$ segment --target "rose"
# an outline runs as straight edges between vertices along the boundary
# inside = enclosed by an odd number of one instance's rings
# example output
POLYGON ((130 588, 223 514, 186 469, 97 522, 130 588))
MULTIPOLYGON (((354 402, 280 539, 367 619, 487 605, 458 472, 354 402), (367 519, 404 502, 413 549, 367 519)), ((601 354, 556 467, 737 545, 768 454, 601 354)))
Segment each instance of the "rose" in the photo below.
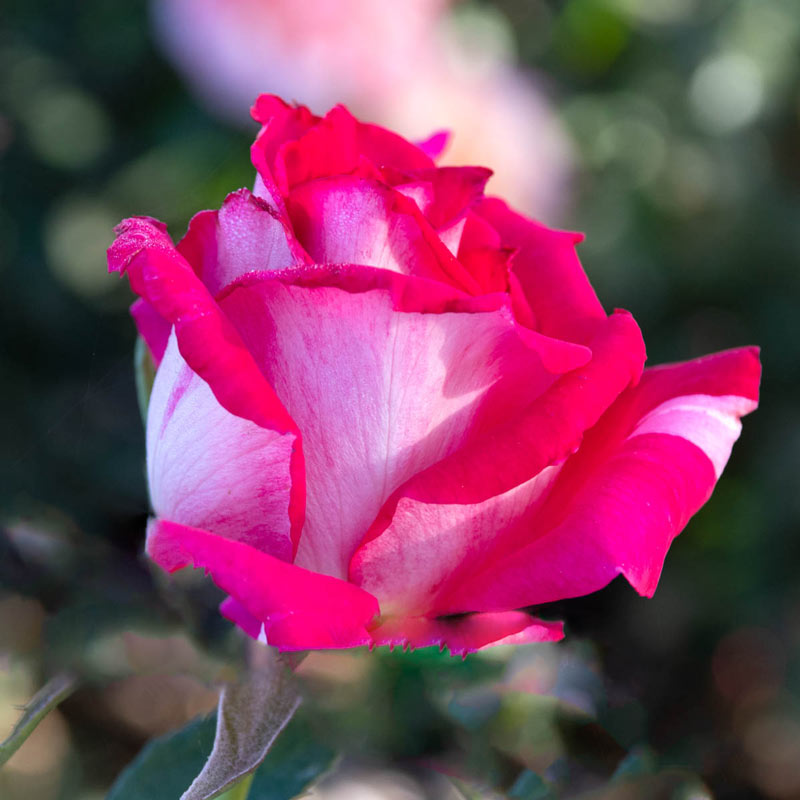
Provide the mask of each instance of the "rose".
POLYGON ((165 570, 202 566, 227 594, 222 612, 252 635, 286 650, 379 644, 442 645, 459 654, 497 642, 523 642, 560 638, 561 625, 536 620, 521 608, 596 591, 620 573, 643 595, 653 594, 669 544, 708 498, 740 432, 739 418, 756 407, 760 368, 755 348, 732 350, 685 363, 643 370, 645 355, 640 330, 628 312, 604 313, 576 257, 577 237, 528 221, 482 191, 490 172, 479 168, 436 168, 428 154, 435 142, 416 146, 385 130, 358 122, 339 106, 322 119, 263 95, 252 111, 263 126, 251 152, 258 174, 255 193, 242 189, 228 197, 220 210, 199 212, 177 248, 157 221, 137 217, 123 222, 109 253, 110 269, 127 273, 138 299, 132 312, 158 365, 146 426, 148 478, 155 517, 148 527, 147 552, 165 570))

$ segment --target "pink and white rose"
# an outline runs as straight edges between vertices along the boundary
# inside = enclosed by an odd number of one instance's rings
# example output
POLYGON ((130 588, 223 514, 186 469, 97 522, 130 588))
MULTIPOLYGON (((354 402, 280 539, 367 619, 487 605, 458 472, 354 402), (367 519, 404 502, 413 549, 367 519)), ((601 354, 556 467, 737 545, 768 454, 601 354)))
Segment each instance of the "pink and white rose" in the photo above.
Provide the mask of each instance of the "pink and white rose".
POLYGON ((322 118, 264 94, 252 109, 262 128, 252 148, 257 188, 231 193, 219 211, 200 211, 177 246, 155 219, 125 220, 109 253, 110 270, 126 273, 138 298, 132 314, 158 365, 147 421, 147 468, 154 516, 148 528, 147 553, 166 570, 202 567, 229 596, 221 611, 248 633, 284 650, 399 644, 415 647, 438 644, 460 654, 492 644, 559 639, 562 625, 537 619, 522 608, 597 591, 621 573, 643 595, 653 595, 669 544, 711 494, 741 430, 740 417, 757 406, 760 366, 756 348, 731 350, 684 363, 644 369, 645 351, 639 327, 627 311, 604 312, 574 251, 580 236, 547 228, 512 211, 502 200, 484 195, 488 169, 435 166, 436 139, 418 147, 337 107, 322 118))

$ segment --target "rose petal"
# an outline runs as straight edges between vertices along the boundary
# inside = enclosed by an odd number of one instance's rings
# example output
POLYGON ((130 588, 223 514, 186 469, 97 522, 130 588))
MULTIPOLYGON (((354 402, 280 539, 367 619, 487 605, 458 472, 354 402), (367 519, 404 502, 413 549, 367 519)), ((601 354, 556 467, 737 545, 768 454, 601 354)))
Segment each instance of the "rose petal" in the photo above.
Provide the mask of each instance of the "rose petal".
POLYGON ((297 185, 316 178, 351 173, 370 164, 377 175, 384 165, 405 170, 424 169, 434 166, 432 160, 419 148, 391 131, 358 121, 343 106, 336 106, 322 119, 313 116, 302 106, 293 108, 274 96, 262 95, 253 107, 253 116, 264 125, 251 150, 252 160, 270 195, 278 194, 284 198, 297 185))
POLYGON ((108 250, 109 270, 127 273, 133 290, 148 301, 162 318, 174 326, 179 350, 189 367, 207 383, 220 405, 231 414, 254 423, 260 427, 284 435, 291 444, 291 483, 289 509, 293 541, 296 548, 302 527, 305 497, 305 483, 302 447, 297 427, 280 402, 238 334, 186 260, 176 250, 162 224, 148 218, 135 218, 124 221, 117 229, 118 237, 108 250))
POLYGON ((739 431, 739 416, 755 409, 760 371, 756 349, 748 348, 646 371, 640 385, 627 391, 585 440, 579 452, 565 464, 545 503, 527 531, 523 529, 504 544, 504 553, 438 599, 439 608, 454 611, 466 609, 489 610, 539 603, 594 592, 620 573, 643 595, 653 595, 669 544, 709 497, 739 431), (698 415, 711 416, 715 424, 706 428, 708 418, 702 418, 703 434, 698 434, 698 415))
MULTIPOLYGON (((377 537, 366 542, 354 554, 350 568, 350 580, 377 597, 385 614, 435 615, 448 612, 446 607, 438 602, 438 597, 472 568, 494 558, 496 545, 524 525, 529 528, 535 524, 535 514, 558 474, 559 467, 549 467, 528 481, 505 492, 477 503, 459 503, 457 497, 450 503, 425 502, 415 498, 400 496, 390 523, 377 537)), ((495 465, 493 460, 487 456, 487 464, 495 465)))
POLYGON ((143 298, 139 298, 131 305, 130 310, 139 334, 144 340, 156 365, 160 363, 166 348, 171 329, 170 323, 163 319, 149 302, 143 298))
POLYGON ((504 492, 529 480, 550 464, 559 463, 576 450, 585 431, 592 427, 624 389, 639 379, 645 358, 644 347, 639 327, 628 312, 617 312, 610 316, 592 343, 590 361, 565 373, 543 393, 537 395, 515 415, 504 419, 448 458, 419 474, 397 494, 396 501, 402 495, 430 502, 474 503, 504 492))
POLYGON ((518 253, 513 262, 513 270, 517 275, 537 321, 537 329, 549 336, 588 344, 606 315, 575 253, 575 245, 583 239, 582 235, 554 230, 517 214, 498 198, 486 198, 476 207, 479 214, 497 230, 504 246, 516 248, 518 253))
POLYGON ((563 376, 518 413, 416 476, 398 489, 381 510, 351 562, 350 579, 375 594, 386 611, 408 608, 418 613, 442 613, 438 600, 444 586, 492 556, 497 543, 524 520, 527 525, 539 499, 553 481, 555 468, 575 450, 582 437, 625 388, 638 378, 645 358, 639 328, 628 314, 618 313, 609 318, 602 333, 595 337, 591 362, 563 376))
MULTIPOLYGON (((544 621, 520 611, 506 611, 436 618, 418 617, 390 617, 369 630, 369 647, 379 646, 400 647, 404 649, 437 646, 441 650, 448 648, 452 656, 463 655, 491 646, 557 641, 563 638, 563 623, 544 621)), ((254 639, 259 639, 264 629, 263 624, 233 597, 228 597, 220 606, 221 613, 254 639)), ((308 633, 294 627, 294 649, 304 649, 301 638, 308 633)))
MULTIPOLYGON (((366 627, 379 612, 376 599, 349 583, 288 564, 243 543, 229 540, 200 529, 184 526, 165 520, 152 520, 148 526, 146 553, 160 566, 171 573, 190 565, 205 569, 219 587, 234 598, 249 616, 245 617, 251 627, 253 618, 262 622, 268 643, 283 650, 351 647, 370 643, 366 627)), ((236 606, 228 604, 226 608, 235 612, 236 606)))
POLYGON ((203 211, 194 216, 189 225, 187 233, 178 245, 177 250, 186 258, 212 295, 216 295, 225 286, 246 273, 259 270, 278 270, 310 262, 308 258, 290 230, 287 222, 263 200, 250 193, 247 189, 240 189, 227 197, 219 211, 203 211))
POLYGON ((521 644, 559 640, 563 638, 563 624, 558 622, 546 622, 519 611, 475 614, 454 617, 434 618, 417 617, 389 619, 370 631, 374 645, 407 648, 438 646, 443 650, 446 646, 452 655, 464 655, 486 647, 507 644, 521 644))
MULTIPOLYGON (((306 445, 308 496, 306 525, 297 563, 327 573, 344 577, 352 551, 388 495, 405 479, 463 445, 471 437, 513 413, 552 383, 555 371, 574 369, 590 355, 586 349, 544 338, 516 324, 507 304, 492 309, 485 298, 454 297, 462 312, 418 313, 428 309, 403 310, 395 300, 424 299, 423 286, 443 287, 380 270, 352 267, 276 273, 236 285, 219 300, 303 432, 306 445), (416 287, 395 295, 398 285, 416 287)), ((441 299, 434 297, 434 308, 441 312, 441 299)))
POLYGON ((430 188, 425 206, 420 208, 426 218, 435 229, 440 230, 463 218, 467 213, 482 197, 485 186, 492 174, 491 170, 481 167, 445 167, 392 173, 390 183, 398 190, 404 185, 424 184, 430 188))
POLYGON ((286 203, 297 237, 315 262, 322 264, 360 264, 444 282, 473 294, 481 293, 479 285, 459 263, 438 237, 413 200, 377 181, 346 176, 308 182, 294 191, 286 203))
POLYGON ((251 110, 251 116, 263 125, 250 150, 251 160, 258 174, 254 194, 268 200, 281 214, 285 209, 282 194, 275 181, 275 159, 278 151, 287 141, 296 140, 319 122, 319 117, 314 116, 305 106, 291 106, 276 96, 264 94, 258 97, 251 110))
POLYGON ((147 431, 147 463, 151 502, 156 515, 186 525, 201 528, 230 539, 239 540, 283 560, 291 561, 293 553, 289 508, 292 480, 290 470, 293 438, 230 413, 218 403, 207 383, 191 370, 179 353, 176 338, 173 333, 155 379, 149 405, 147 431))
POLYGON ((448 145, 451 135, 450 131, 442 130, 432 134, 426 139, 416 144, 430 159, 437 160, 444 152, 448 145))

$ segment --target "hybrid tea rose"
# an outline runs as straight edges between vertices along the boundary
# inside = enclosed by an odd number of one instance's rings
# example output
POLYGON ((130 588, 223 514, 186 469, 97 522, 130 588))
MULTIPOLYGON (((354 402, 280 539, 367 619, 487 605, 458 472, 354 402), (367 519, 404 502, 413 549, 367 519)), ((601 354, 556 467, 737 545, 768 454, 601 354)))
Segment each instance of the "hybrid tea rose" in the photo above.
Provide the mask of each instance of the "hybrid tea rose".
POLYGON ((434 166, 439 137, 418 146, 335 107, 322 119, 269 95, 259 97, 252 114, 263 126, 252 148, 257 186, 230 194, 219 211, 201 211, 176 247, 161 223, 146 217, 123 221, 109 253, 110 269, 127 274, 138 299, 132 314, 158 366, 147 420, 147 468, 154 517, 148 527, 147 552, 163 569, 204 568, 228 595, 221 612, 250 634, 284 650, 393 644, 445 646, 459 654, 491 644, 559 639, 562 625, 534 618, 525 608, 598 590, 621 573, 643 596, 653 594, 670 543, 710 495, 740 432, 740 417, 756 408, 760 370, 756 348, 732 350, 685 363, 647 369, 641 332, 629 312, 605 313, 577 260, 575 234, 551 230, 514 212, 501 200, 483 195, 488 169, 434 166))

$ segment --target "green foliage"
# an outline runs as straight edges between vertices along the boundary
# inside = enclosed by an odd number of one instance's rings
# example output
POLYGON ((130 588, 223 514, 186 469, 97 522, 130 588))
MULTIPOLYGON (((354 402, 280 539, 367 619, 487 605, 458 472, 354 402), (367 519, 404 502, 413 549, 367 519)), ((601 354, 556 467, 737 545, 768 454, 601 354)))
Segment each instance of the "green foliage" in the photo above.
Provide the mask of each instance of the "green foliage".
POLYGON ((551 800, 554 796, 550 787, 539 775, 529 770, 525 770, 519 777, 512 787, 508 795, 509 799, 520 800, 551 800))
MULTIPOLYGON (((133 763, 121 774, 108 795, 107 800, 178 800, 202 769, 212 749, 216 727, 216 715, 192 721, 181 730, 148 743, 133 763)), ((335 756, 334 751, 315 741, 306 720, 299 714, 281 734, 255 774, 247 800, 289 800, 297 796, 329 769, 335 756)))
POLYGON ((278 658, 275 650, 263 648, 259 666, 250 669, 238 682, 224 686, 222 691, 218 709, 216 734, 212 750, 206 763, 181 800, 210 800, 248 778, 265 758, 276 738, 295 712, 301 700, 290 672, 278 658))
POLYGON ((107 800, 177 800, 201 770, 213 746, 216 721, 215 716, 193 721, 179 731, 149 742, 138 756, 120 776, 110 791, 107 800))

